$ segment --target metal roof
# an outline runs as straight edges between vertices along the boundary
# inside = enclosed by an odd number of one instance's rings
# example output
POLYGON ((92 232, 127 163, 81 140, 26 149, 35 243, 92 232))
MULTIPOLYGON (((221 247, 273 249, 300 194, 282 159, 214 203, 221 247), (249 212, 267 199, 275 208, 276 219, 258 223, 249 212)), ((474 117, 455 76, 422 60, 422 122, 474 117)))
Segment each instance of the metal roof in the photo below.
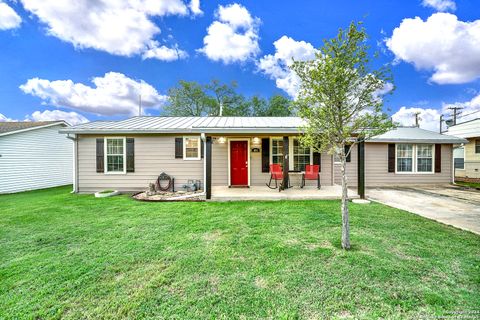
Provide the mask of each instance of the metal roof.
POLYGON ((34 122, 30 121, 18 122, 0 122, 0 136, 3 136, 21 132, 43 128, 56 125, 62 125, 69 126, 65 121, 61 120, 62 121, 42 121, 34 122))
POLYGON ((471 120, 452 126, 451 125, 446 133, 446 134, 466 138, 480 137, 480 118, 475 119, 471 120))
POLYGON ((99 121, 82 124, 61 130, 61 132, 68 133, 82 133, 87 134, 110 133, 118 134, 123 133, 298 133, 299 128, 304 124, 303 120, 298 117, 163 117, 141 116, 119 121, 99 121))
POLYGON ((396 143, 400 142, 415 143, 446 143, 459 144, 468 142, 467 140, 454 136, 442 134, 435 132, 423 129, 416 127, 399 127, 383 134, 379 135, 367 140, 367 142, 387 142, 396 143))

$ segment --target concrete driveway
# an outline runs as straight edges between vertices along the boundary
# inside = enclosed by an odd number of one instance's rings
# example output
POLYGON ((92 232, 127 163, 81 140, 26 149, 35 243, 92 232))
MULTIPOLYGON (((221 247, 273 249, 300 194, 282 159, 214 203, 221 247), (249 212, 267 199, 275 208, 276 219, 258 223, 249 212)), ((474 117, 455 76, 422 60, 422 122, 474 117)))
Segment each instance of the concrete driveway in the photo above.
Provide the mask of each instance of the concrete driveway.
POLYGON ((480 234, 480 191, 473 190, 469 190, 450 185, 442 186, 389 187, 366 189, 367 198, 397 208, 404 210, 450 225, 479 234, 480 234))

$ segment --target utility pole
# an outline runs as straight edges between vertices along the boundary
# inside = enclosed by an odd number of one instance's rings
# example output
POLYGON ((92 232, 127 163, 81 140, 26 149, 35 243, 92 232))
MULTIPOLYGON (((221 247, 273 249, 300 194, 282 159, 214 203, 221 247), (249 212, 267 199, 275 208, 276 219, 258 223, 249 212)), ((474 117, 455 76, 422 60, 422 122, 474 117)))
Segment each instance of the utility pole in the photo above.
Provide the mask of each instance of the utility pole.
POLYGON ((443 119, 444 116, 442 115, 444 114, 440 115, 440 131, 439 131, 441 135, 442 131, 442 127, 443 119))
POLYGON ((419 127, 419 118, 420 112, 417 112, 413 115, 415 115, 415 126, 418 127, 419 127))
POLYGON ((450 107, 447 109, 453 110, 453 125, 456 125, 457 123, 457 115, 460 113, 458 112, 464 108, 462 107, 450 107))

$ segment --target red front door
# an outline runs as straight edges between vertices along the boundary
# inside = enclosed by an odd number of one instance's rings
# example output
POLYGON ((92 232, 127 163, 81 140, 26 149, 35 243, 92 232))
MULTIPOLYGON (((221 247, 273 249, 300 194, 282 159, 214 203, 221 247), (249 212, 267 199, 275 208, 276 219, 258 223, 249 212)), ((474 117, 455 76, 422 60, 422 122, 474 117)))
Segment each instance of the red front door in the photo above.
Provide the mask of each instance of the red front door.
POLYGON ((248 186, 248 141, 230 141, 230 170, 231 186, 248 186))

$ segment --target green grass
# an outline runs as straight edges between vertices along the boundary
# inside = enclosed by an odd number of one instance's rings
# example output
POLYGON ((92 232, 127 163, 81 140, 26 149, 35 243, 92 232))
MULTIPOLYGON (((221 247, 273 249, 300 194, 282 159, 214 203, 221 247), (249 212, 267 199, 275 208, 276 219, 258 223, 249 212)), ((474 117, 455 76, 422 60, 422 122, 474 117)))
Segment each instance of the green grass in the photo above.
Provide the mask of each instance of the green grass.
POLYGON ((455 184, 462 186, 473 188, 475 188, 480 189, 480 183, 470 182, 459 181, 455 181, 455 184))
POLYGON ((351 240, 354 248, 347 253, 340 248, 340 218, 338 201, 200 203, 156 203, 136 202, 126 196, 107 198, 69 194, 70 188, 64 187, 0 197, 0 319, 39 319, 62 318, 70 319, 127 318, 225 319, 240 318, 322 319, 335 318, 416 318, 431 314, 444 315, 451 311, 479 309, 480 275, 480 236, 437 223, 406 212, 378 204, 360 205, 351 204, 351 240))

